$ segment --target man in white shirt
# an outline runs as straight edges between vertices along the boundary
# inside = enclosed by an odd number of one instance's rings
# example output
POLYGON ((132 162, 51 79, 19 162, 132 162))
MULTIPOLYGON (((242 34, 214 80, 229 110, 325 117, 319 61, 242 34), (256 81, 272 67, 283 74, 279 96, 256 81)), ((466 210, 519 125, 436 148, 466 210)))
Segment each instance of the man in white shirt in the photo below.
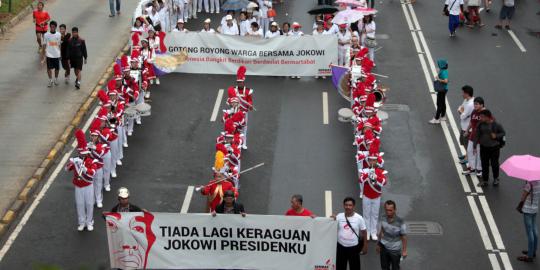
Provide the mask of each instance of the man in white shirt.
POLYGON ((456 35, 456 30, 459 25, 459 18, 460 12, 463 12, 463 7, 464 3, 463 0, 445 0, 445 5, 444 10, 448 12, 449 16, 449 23, 448 25, 450 33, 450 37, 455 37, 456 35))
POLYGON ((237 25, 233 23, 233 19, 231 15, 227 15, 225 19, 226 19, 226 23, 223 25, 222 26, 221 33, 225 35, 239 35, 239 30, 237 25))
POLYGON ((211 20, 212 19, 208 18, 204 21, 203 28, 201 31, 203 33, 215 33, 215 30, 214 29, 210 27, 211 20))
POLYGON ((270 39, 275 37, 280 36, 280 32, 278 30, 278 23, 276 22, 272 22, 270 26, 270 29, 266 32, 265 37, 266 39, 270 39))
MULTIPOLYGON (((461 145, 467 148, 468 140, 468 136, 467 132, 471 119, 472 112, 474 111, 474 104, 473 89, 470 85, 466 85, 462 87, 462 95, 464 100, 461 106, 459 106, 458 111, 460 118, 460 125, 461 129, 459 141, 461 145)), ((461 159, 460 163, 465 164, 467 163, 466 156, 461 156, 460 159, 461 159)))
POLYGON ((56 31, 57 25, 56 21, 51 21, 49 24, 50 31, 44 34, 43 41, 42 60, 42 64, 46 59, 47 68, 47 72, 49 80, 48 87, 52 87, 53 83, 58 86, 58 79, 60 64, 60 59, 61 55, 60 46, 62 38, 60 33, 56 31), (55 71, 55 76, 54 81, 52 77, 52 72, 53 68, 55 71))
POLYGON ((239 31, 241 36, 245 36, 247 32, 248 32, 250 28, 251 22, 247 20, 247 13, 243 11, 240 14, 239 31))
POLYGON ((260 30, 259 24, 256 22, 252 22, 251 24, 251 28, 246 34, 246 36, 254 37, 259 38, 263 38, 263 33, 261 28, 260 30))
POLYGON ((226 21, 228 17, 231 17, 233 21, 233 24, 237 24, 235 17, 234 19, 235 15, 235 12, 232 10, 228 10, 225 16, 223 16, 221 20, 220 25, 223 26, 226 24, 226 21))
POLYGON ((338 65, 342 66, 346 66, 348 62, 349 50, 351 46, 352 41, 351 43, 352 36, 350 32, 347 28, 347 24, 343 24, 339 25, 339 32, 337 33, 338 41, 338 65))
POLYGON ((367 234, 365 222, 361 215, 355 212, 355 199, 348 197, 343 200, 344 209, 344 213, 340 213, 333 217, 338 223, 337 243, 336 270, 346 270, 348 263, 350 269, 360 269, 360 253, 365 254, 367 251, 367 234))

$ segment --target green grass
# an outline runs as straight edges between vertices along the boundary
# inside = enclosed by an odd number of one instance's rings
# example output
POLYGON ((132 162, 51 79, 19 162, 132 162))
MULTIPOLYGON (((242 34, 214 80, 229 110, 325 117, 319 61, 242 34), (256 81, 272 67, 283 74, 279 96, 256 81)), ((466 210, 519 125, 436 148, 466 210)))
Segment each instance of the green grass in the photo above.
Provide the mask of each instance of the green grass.
POLYGON ((29 5, 34 2, 37 3, 37 1, 33 0, 11 0, 12 9, 10 14, 8 11, 9 5, 9 0, 2 0, 2 5, 0 8, 0 25, 1 25, 6 22, 14 16, 16 15, 22 10, 29 5))

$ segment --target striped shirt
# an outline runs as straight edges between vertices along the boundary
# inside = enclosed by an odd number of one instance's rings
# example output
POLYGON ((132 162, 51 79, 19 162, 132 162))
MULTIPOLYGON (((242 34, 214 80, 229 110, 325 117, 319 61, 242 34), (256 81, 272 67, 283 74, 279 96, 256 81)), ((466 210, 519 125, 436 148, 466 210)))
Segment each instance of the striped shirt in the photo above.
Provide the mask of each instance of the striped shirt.
POLYGON ((540 197, 540 181, 532 181, 534 182, 529 182, 525 184, 523 190, 529 193, 524 203, 522 210, 524 213, 533 214, 537 213, 538 212, 540 197))

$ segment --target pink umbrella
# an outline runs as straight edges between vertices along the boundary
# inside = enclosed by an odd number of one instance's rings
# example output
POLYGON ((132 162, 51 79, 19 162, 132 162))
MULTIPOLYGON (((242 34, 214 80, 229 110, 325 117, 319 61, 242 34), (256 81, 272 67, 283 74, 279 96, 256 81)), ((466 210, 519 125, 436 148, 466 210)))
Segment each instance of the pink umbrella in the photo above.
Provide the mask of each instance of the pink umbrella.
POLYGON ((363 4, 361 1, 355 0, 337 0, 335 3, 358 7, 364 5, 365 5, 365 0, 363 4))
POLYGON ((359 12, 352 9, 347 9, 342 11, 338 12, 332 20, 332 23, 337 24, 348 24, 353 23, 363 18, 363 15, 359 12))
POLYGON ((357 7, 359 8, 355 8, 354 10, 359 12, 363 15, 365 16, 370 15, 376 14, 377 12, 377 10, 372 8, 362 7, 357 7))
POLYGON ((540 180, 540 158, 535 156, 527 155, 514 155, 506 160, 500 167, 508 176, 521 179, 528 181, 536 181, 540 180))

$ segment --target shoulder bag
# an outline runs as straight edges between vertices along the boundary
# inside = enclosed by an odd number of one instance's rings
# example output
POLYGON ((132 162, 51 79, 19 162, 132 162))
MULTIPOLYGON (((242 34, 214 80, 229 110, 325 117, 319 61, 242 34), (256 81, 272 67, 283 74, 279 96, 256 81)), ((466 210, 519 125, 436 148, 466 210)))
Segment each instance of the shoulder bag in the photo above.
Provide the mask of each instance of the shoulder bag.
POLYGON ((445 6, 443 9, 443 14, 444 16, 448 16, 450 15, 449 10, 451 10, 457 0, 455 0, 451 3, 453 4, 448 8, 445 6))
POLYGON ((356 247, 357 251, 360 252, 362 251, 363 247, 363 243, 362 239, 358 233, 356 233, 356 232, 349 221, 347 217, 344 212, 344 215, 346 222, 349 227, 353 232, 358 239, 358 243, 356 247))

